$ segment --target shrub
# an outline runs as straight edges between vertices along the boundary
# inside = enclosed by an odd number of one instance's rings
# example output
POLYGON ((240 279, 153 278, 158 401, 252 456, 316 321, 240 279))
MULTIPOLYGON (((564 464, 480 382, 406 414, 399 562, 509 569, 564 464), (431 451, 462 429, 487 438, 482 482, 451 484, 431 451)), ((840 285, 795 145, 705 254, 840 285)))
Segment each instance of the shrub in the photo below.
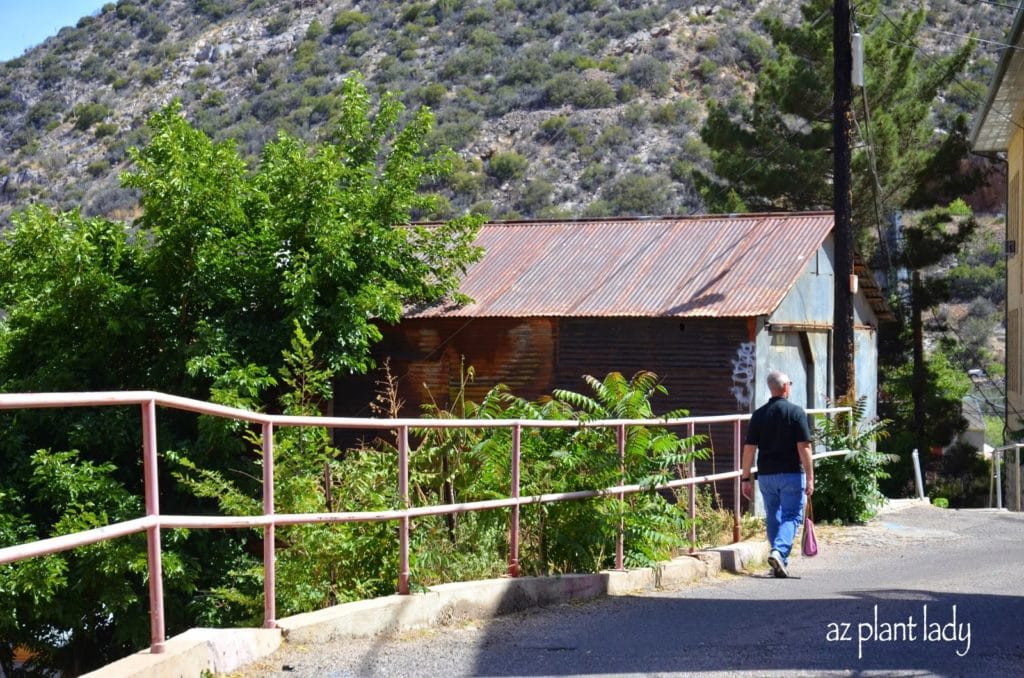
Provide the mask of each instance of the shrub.
POLYGON ((630 61, 626 69, 625 78, 630 82, 640 88, 657 93, 663 93, 668 90, 669 69, 666 64, 650 55, 644 55, 630 61))
POLYGON ((614 170, 608 165, 604 163, 592 163, 583 170, 580 176, 579 183, 582 188, 588 191, 596 191, 606 182, 614 176, 614 170))
POLYGON ((362 12, 355 10, 347 10, 336 13, 330 29, 331 34, 338 34, 343 33, 353 27, 361 28, 369 23, 370 17, 362 12))
POLYGON ((210 19, 217 20, 221 19, 231 11, 231 2, 228 0, 194 0, 194 6, 196 11, 209 17, 210 19))
POLYGON ((639 93, 639 89, 633 84, 629 82, 622 82, 619 86, 616 92, 616 99, 620 102, 627 102, 637 97, 639 93))
POLYGON ((86 170, 89 175, 95 178, 103 175, 109 172, 110 168, 109 162, 102 160, 96 160, 89 163, 86 170))
POLYGON ((496 34, 484 28, 476 28, 470 33, 469 40, 469 44, 475 47, 482 48, 492 48, 497 47, 502 43, 496 34))
POLYGON ((611 125, 603 130, 596 141, 595 146, 601 150, 611 150, 619 146, 627 144, 631 142, 632 138, 628 130, 619 125, 611 125))
POLYGON ((555 75, 546 81, 543 88, 545 99, 549 105, 556 107, 572 101, 580 87, 580 79, 577 74, 570 72, 563 72, 555 75))
POLYGON ((569 120, 567 116, 561 115, 557 115, 546 119, 541 123, 535 136, 538 140, 549 143, 554 143, 558 141, 565 135, 569 125, 569 120))
POLYGON ((91 55, 83 60, 78 72, 78 78, 84 82, 99 81, 103 79, 106 73, 106 61, 97 55, 91 55))
POLYGON ((269 18, 266 23, 265 27, 268 34, 274 36, 282 34, 289 26, 291 22, 287 13, 279 13, 269 18))
POLYGON ((42 129, 52 120, 58 117, 64 111, 64 106, 63 101, 58 98, 56 94, 46 94, 30 108, 26 115, 26 122, 32 127, 37 130, 42 129))
POLYGON ((576 106, 584 109, 605 108, 617 102, 617 96, 615 90, 607 83, 601 80, 588 80, 572 94, 572 103, 576 106))
POLYGON ((634 103, 625 107, 620 118, 624 126, 630 129, 636 130, 644 125, 648 116, 648 112, 645 106, 641 103, 634 103))
POLYGON ((204 107, 211 108, 222 106, 226 103, 226 96, 222 90, 215 90, 210 92, 209 92, 202 102, 204 107))
POLYGON ((469 25, 477 25, 486 23, 492 20, 492 16, 490 10, 483 6, 477 6, 468 10, 463 17, 463 22, 469 25))
POLYGON ((102 121, 112 113, 111 109, 106 105, 99 103, 80 104, 73 110, 72 114, 76 119, 74 127, 78 130, 83 131, 87 130, 95 124, 102 121))
POLYGON ((550 182, 544 179, 535 179, 528 182, 518 203, 518 207, 526 214, 535 216, 542 210, 551 204, 554 187, 550 182))
POLYGON ((815 464, 814 514, 818 520, 837 520, 847 523, 863 523, 873 517, 885 499, 879 487, 879 480, 890 477, 884 466, 897 460, 895 456, 875 451, 875 442, 887 437, 888 420, 865 421, 866 397, 862 397, 852 406, 853 416, 852 434, 847 416, 818 420, 815 432, 815 442, 824 445, 827 450, 850 450, 845 457, 831 457, 819 460, 815 464))
POLYGON ((693 172, 696 167, 692 162, 680 159, 675 159, 670 165, 669 174, 671 179, 677 182, 684 183, 692 181, 693 172))
POLYGON ((492 201, 488 200, 483 200, 475 203, 470 206, 469 211, 470 214, 481 215, 489 217, 494 213, 494 205, 492 201))
POLYGON ((717 77, 719 70, 719 65, 712 60, 705 58, 700 61, 697 70, 697 72, 700 78, 707 82, 717 77))
POLYGON ((20 98, 15 96, 13 90, 12 85, 0 85, 0 115, 10 115, 19 113, 26 107, 20 98))
POLYGON ((443 84, 435 82, 421 87, 416 92, 417 96, 422 103, 433 108, 439 105, 447 95, 447 89, 443 84))
POLYGON ((488 163, 488 174, 500 183, 504 183, 514 179, 520 179, 524 176, 529 164, 528 159, 517 153, 513 151, 509 152, 499 152, 494 154, 490 159, 488 163))
POLYGON ((431 131, 427 139, 428 146, 433 149, 438 149, 447 147, 456 150, 464 148, 474 137, 482 122, 481 117, 468 113, 464 113, 457 119, 440 124, 431 131))
POLYGON ((142 83, 148 86, 152 86, 159 82, 163 74, 162 68, 155 66, 142 71, 141 78, 142 83))
POLYGON ((457 195, 463 195, 472 200, 477 198, 483 191, 485 187, 485 177, 481 172, 477 172, 461 170, 453 173, 448 180, 448 184, 453 193, 457 195))
POLYGON ((94 130, 94 134, 97 139, 114 135, 120 128, 114 123, 101 123, 96 125, 94 130))
POLYGON ((583 211, 582 216, 595 218, 602 217, 606 217, 615 215, 613 206, 607 201, 602 199, 592 201, 583 211))
POLYGON ((664 214, 669 211, 668 179, 661 175, 647 175, 636 173, 630 173, 605 186, 601 196, 609 203, 615 215, 649 215, 664 214))
POLYGON ((655 107, 651 113, 651 120, 656 124, 667 126, 675 125, 679 120, 679 113, 674 101, 663 104, 655 107))
POLYGON ((310 41, 315 41, 324 36, 327 32, 319 20, 313 19, 308 26, 305 35, 305 40, 310 41))
POLYGON ((371 32, 364 29, 360 29, 351 34, 345 44, 347 50, 351 55, 356 56, 364 54, 374 42, 374 38, 371 32))

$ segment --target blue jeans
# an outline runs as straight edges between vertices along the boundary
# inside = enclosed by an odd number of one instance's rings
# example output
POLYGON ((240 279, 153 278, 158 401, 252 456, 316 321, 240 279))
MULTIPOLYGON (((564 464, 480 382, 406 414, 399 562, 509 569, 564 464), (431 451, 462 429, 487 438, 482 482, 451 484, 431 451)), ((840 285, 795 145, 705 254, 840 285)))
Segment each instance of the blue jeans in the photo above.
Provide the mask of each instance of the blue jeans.
POLYGON ((797 531, 801 523, 806 499, 806 479, 804 473, 758 474, 758 484, 765 505, 767 534, 771 549, 778 551, 785 565, 788 560, 797 531))

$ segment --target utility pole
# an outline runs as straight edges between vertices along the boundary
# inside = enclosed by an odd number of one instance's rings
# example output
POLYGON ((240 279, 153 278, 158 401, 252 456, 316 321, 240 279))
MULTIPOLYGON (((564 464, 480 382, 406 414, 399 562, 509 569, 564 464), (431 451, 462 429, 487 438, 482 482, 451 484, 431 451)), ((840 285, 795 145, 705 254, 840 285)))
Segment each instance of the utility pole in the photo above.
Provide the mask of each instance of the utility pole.
POLYGON ((838 400, 846 397, 855 398, 853 297, 855 290, 851 209, 850 146, 852 83, 851 21, 849 0, 834 0, 834 88, 833 111, 833 198, 835 255, 833 347, 834 398, 838 400))

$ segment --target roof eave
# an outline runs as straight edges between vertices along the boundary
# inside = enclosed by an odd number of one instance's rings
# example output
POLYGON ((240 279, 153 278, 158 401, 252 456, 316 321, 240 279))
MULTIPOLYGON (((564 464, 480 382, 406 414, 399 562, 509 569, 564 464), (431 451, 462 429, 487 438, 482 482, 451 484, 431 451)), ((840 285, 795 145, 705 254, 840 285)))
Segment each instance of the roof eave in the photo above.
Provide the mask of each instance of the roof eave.
POLYGON ((973 151, 981 153, 1005 151, 1008 144, 1008 138, 1000 139, 1001 143, 981 142, 980 137, 989 120, 993 105, 1002 87, 1005 76, 1013 59, 1024 28, 1024 5, 1018 11, 1008 39, 1008 46, 1004 50, 988 91, 985 102, 976 116, 970 135, 970 146, 973 151))

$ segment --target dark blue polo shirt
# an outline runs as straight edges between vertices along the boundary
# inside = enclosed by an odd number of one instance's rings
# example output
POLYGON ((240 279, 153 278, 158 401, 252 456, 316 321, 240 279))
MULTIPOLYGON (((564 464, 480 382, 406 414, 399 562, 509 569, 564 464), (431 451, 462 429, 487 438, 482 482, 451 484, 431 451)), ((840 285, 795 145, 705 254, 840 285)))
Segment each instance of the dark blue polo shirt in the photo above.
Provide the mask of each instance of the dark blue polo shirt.
POLYGON ((803 471, 797 450, 797 442, 811 442, 811 436, 807 415, 801 407, 790 402, 785 398, 780 396, 772 398, 752 414, 744 443, 758 446, 757 465, 759 475, 765 475, 785 473, 799 473, 803 471))

